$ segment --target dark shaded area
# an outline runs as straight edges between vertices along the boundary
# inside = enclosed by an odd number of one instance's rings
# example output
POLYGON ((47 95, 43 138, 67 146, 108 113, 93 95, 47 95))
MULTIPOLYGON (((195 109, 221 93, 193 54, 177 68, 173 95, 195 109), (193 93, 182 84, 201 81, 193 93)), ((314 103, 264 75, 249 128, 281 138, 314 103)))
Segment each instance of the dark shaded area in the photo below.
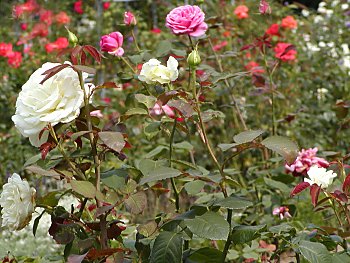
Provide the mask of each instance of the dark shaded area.
POLYGON ((283 5, 293 4, 297 4, 302 5, 309 8, 317 10, 318 7, 321 0, 300 0, 296 1, 290 0, 285 0, 281 1, 283 5))

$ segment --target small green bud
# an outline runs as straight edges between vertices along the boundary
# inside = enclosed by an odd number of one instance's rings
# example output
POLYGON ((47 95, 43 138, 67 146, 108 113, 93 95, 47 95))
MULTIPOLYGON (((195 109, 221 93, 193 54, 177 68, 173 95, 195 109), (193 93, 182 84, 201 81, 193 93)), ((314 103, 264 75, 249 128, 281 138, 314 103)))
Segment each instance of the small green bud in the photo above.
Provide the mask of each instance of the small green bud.
POLYGON ((79 41, 76 35, 73 33, 66 27, 66 29, 68 32, 68 36, 69 42, 73 44, 73 46, 76 46, 77 45, 79 41))
POLYGON ((200 66, 201 60, 199 53, 197 49, 197 47, 188 55, 187 62, 191 68, 196 68, 199 64, 200 66))

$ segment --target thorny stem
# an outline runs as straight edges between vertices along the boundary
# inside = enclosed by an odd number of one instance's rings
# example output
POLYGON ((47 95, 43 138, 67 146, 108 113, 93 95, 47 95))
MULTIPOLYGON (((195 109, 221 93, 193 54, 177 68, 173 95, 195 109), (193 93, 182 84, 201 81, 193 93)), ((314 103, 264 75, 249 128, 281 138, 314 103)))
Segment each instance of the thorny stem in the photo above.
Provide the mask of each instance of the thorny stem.
MULTIPOLYGON (((231 99, 232 101, 233 99, 235 109, 238 116, 242 125, 243 125, 244 130, 248 130, 245 121, 237 103, 237 100, 234 95, 230 92, 229 92, 231 99)), ((213 54, 214 52, 215 59, 219 67, 219 69, 221 73, 224 71, 220 60, 215 50, 210 38, 208 38, 208 41, 212 50, 213 54)), ((229 89, 231 88, 226 78, 224 81, 224 82, 227 88, 229 89)))
MULTIPOLYGON (((94 136, 91 118, 90 111, 89 98, 89 94, 87 94, 85 90, 84 83, 81 70, 78 73, 81 89, 83 90, 84 96, 85 113, 86 117, 87 126, 89 133, 88 133, 94 161, 94 166, 96 181, 96 188, 97 192, 100 192, 100 182, 101 178, 100 167, 100 160, 98 156, 96 144, 94 136)), ((103 249, 108 248, 108 241, 106 223, 106 219, 105 215, 101 215, 100 218, 100 224, 101 232, 100 236, 101 240, 101 245, 103 249)), ((97 198, 96 200, 97 206, 101 208, 102 204, 97 198)))
POLYGON ((57 146, 63 157, 68 164, 71 168, 76 174, 77 177, 82 180, 86 180, 85 176, 80 170, 75 167, 62 147, 62 146, 59 142, 57 136, 53 127, 49 123, 49 131, 54 140, 57 145, 57 146))
MULTIPOLYGON (((203 121, 201 114, 200 105, 197 94, 196 85, 196 73, 195 69, 191 69, 191 82, 193 93, 193 97, 195 100, 196 106, 195 108, 198 115, 201 133, 202 133, 204 139, 204 143, 210 155, 218 169, 223 179, 225 178, 225 175, 221 165, 219 163, 210 144, 203 121)), ((224 251, 223 250, 222 262, 224 262, 228 252, 228 250, 231 244, 231 227, 232 213, 232 209, 228 209, 227 218, 227 222, 229 223, 230 229, 228 237, 226 241, 224 251)), ((224 183, 220 183, 220 186, 222 190, 224 197, 227 198, 228 196, 224 183)))
MULTIPOLYGON (((173 144, 174 136, 176 129, 177 121, 175 117, 174 122, 174 123, 170 138, 169 153, 169 164, 171 168, 172 166, 172 160, 173 144)), ((180 209, 179 200, 179 193, 176 186, 175 179, 173 178, 171 178, 171 182, 174 193, 175 198, 175 202, 176 212, 178 213, 180 209)))

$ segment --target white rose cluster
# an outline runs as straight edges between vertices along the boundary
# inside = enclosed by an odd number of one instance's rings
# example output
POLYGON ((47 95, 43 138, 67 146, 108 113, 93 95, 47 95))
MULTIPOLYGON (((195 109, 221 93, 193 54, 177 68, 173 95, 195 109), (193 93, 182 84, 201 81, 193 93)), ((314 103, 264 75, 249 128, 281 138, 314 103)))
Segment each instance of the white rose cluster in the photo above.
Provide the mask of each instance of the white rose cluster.
MULTIPOLYGON (((16 112, 12 119, 16 127, 24 137, 28 137, 33 146, 38 147, 43 143, 47 141, 49 131, 45 131, 39 140, 39 134, 49 123, 53 126, 60 122, 67 123, 75 119, 80 113, 80 109, 83 105, 84 97, 84 93, 80 86, 78 75, 72 68, 68 67, 62 70, 58 73, 41 84, 40 83, 45 76, 43 72, 61 64, 57 63, 51 63, 49 62, 44 64, 32 74, 27 82, 23 85, 16 102, 16 112)), ((83 73, 83 79, 88 77, 88 73, 83 73)))
POLYGON ((324 168, 316 166, 312 166, 307 173, 310 179, 306 178, 303 180, 311 185, 316 184, 322 188, 327 188, 331 183, 332 185, 333 179, 338 175, 335 173, 331 170, 327 171, 326 168, 324 168))
POLYGON ((167 66, 161 65, 161 62, 156 59, 151 59, 147 62, 143 64, 140 74, 138 78, 142 81, 147 83, 148 84, 157 84, 155 83, 166 84, 172 82, 170 81, 175 81, 178 77, 178 63, 176 59, 174 57, 170 56, 167 62, 167 66))
POLYGON ((2 226, 5 226, 13 230, 19 230, 25 227, 31 220, 35 205, 35 189, 30 187, 27 181, 21 179, 21 177, 15 173, 9 178, 7 183, 3 185, 3 190, 0 196, 0 205, 2 208, 1 212, 2 216, 2 226))

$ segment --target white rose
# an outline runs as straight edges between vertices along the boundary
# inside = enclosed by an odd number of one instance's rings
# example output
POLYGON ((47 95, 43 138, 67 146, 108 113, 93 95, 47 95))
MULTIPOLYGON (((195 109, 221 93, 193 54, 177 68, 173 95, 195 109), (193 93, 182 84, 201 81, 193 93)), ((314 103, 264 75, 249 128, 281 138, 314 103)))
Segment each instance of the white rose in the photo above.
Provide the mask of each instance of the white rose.
MULTIPOLYGON (((22 90, 19 94, 16 104, 16 112, 12 119, 16 127, 24 137, 28 137, 33 146, 38 147, 43 143, 47 141, 48 135, 48 131, 44 132, 43 136, 39 139, 40 131, 50 123, 53 126, 60 122, 67 123, 75 119, 80 113, 80 109, 83 105, 84 97, 83 92, 80 86, 78 75, 73 69, 69 67, 62 70, 42 84, 39 84, 45 76, 42 73, 60 64, 48 62, 44 64, 32 74, 27 82, 22 86, 22 90)), ((83 79, 87 78, 89 74, 83 73, 83 79)))
POLYGON ((307 173, 310 179, 306 178, 304 178, 304 182, 308 182, 311 185, 316 184, 322 188, 327 188, 331 183, 332 185, 333 179, 338 175, 335 173, 331 170, 327 171, 326 168, 324 168, 316 166, 312 166, 307 173))
POLYGON ((6 226, 14 230, 19 230, 23 228, 30 222, 34 208, 35 204, 34 200, 35 196, 35 189, 30 187, 27 181, 22 180, 18 174, 14 173, 8 180, 8 183, 3 185, 3 190, 0 196, 0 205, 2 208, 2 226, 6 226))
POLYGON ((174 81, 178 78, 178 63, 176 59, 174 57, 170 56, 167 62, 167 66, 161 65, 161 62, 156 59, 151 59, 143 65, 139 76, 139 80, 146 82, 148 84, 154 84, 157 82, 161 84, 171 83, 169 82, 174 81))

